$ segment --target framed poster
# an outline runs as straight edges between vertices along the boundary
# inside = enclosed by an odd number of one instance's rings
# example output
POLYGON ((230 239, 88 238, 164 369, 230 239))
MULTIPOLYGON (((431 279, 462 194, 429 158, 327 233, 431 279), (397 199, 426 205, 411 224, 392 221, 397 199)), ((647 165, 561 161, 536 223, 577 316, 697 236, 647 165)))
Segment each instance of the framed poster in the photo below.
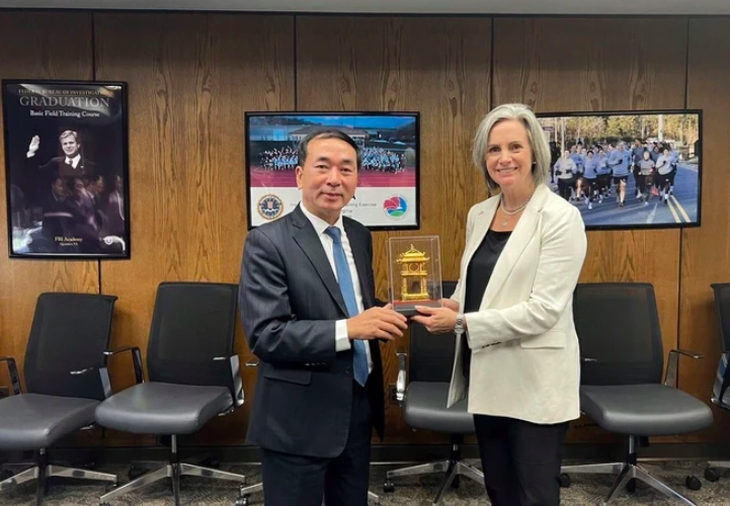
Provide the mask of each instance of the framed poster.
POLYGON ((8 220, 9 254, 13 258, 114 259, 130 258, 126 84, 121 82, 50 81, 46 80, 2 80, 2 90, 8 220))
POLYGON ((552 190, 578 208, 588 230, 695 227, 700 225, 701 210, 702 156, 702 110, 655 110, 651 111, 541 113, 537 115, 550 145, 552 159, 548 180, 552 190))
POLYGON ((311 132, 326 127, 337 128, 352 138, 359 148, 362 162, 358 176, 358 187, 354 197, 342 211, 342 215, 355 219, 372 230, 418 229, 420 225, 419 180, 419 114, 410 112, 247 112, 245 116, 246 178, 248 202, 248 229, 253 228, 291 212, 302 199, 296 184, 295 169, 300 163, 298 150, 299 142, 311 132))

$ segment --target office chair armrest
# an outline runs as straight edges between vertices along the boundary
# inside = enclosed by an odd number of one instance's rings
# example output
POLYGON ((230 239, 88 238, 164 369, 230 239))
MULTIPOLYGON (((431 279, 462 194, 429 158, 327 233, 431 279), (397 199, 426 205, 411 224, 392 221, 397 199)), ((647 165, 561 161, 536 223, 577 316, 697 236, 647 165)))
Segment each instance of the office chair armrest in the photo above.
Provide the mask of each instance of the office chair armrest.
POLYGON ((129 351, 132 355, 136 383, 139 384, 144 382, 142 359, 139 347, 133 346, 129 346, 117 349, 105 351, 103 352, 105 365, 109 357, 111 357, 120 353, 129 351))
POLYGON ((396 399, 401 408, 405 400, 407 381, 407 374, 406 367, 407 353, 402 349, 396 350, 396 354, 398 361, 398 371, 396 387, 396 399))
POLYGON ((14 358, 10 357, 0 356, 0 362, 7 362, 10 380, 14 395, 18 395, 21 394, 21 390, 20 379, 16 363, 14 358))
POLYGON ((232 396, 233 404, 233 409, 244 405, 244 395, 241 374, 239 356, 235 355, 214 357, 213 362, 224 364, 221 373, 222 379, 226 384, 232 396))
POLYGON ((675 388, 677 387, 678 371, 678 363, 679 355, 683 355, 695 359, 704 358, 701 354, 689 350, 677 349, 673 349, 668 354, 668 362, 663 385, 675 388))

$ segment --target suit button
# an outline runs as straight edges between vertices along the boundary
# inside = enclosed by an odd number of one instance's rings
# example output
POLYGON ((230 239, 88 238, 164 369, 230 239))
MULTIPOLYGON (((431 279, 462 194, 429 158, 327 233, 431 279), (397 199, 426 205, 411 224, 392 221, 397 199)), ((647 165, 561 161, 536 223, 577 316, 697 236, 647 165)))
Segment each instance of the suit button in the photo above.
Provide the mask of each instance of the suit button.
POLYGON ((345 371, 348 375, 352 373, 352 368, 351 366, 347 366, 345 369, 345 371))

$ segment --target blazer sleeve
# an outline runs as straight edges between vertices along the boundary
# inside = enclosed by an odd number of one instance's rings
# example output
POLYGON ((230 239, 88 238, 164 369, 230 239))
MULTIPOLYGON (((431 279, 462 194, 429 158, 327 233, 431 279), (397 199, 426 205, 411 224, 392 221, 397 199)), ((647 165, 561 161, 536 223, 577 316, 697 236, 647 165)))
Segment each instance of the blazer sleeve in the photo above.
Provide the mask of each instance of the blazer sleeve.
POLYGON ((260 229, 253 229, 247 236, 242 263, 239 294, 240 302, 241 320, 251 351, 263 361, 281 366, 310 364, 327 365, 335 361, 335 320, 299 320, 292 312, 289 297, 288 281, 283 259, 273 241, 260 229))
MULTIPOLYGON (((465 278, 466 273, 462 270, 460 273, 460 277, 455 288, 453 293, 450 299, 458 302, 460 310, 463 307, 463 302, 460 297, 462 285, 463 281, 465 278)), ((465 253, 468 246, 473 229, 474 225, 473 217, 475 206, 473 206, 469 211, 467 218, 466 232, 465 249, 465 253)), ((464 266, 464 268, 468 269, 468 266, 464 266)))
POLYGON ((547 220, 542 230, 541 249, 532 291, 528 299, 516 305, 502 309, 488 309, 466 314, 467 336, 470 348, 475 349, 497 343, 545 333, 557 324, 571 298, 578 280, 586 254, 587 243, 584 224, 579 211, 571 207, 565 215, 547 220))

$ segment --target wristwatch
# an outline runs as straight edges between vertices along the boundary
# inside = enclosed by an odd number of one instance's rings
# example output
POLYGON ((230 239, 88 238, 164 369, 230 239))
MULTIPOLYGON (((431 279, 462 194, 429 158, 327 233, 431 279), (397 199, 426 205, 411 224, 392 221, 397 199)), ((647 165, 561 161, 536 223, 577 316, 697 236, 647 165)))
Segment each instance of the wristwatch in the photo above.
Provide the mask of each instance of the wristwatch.
POLYGON ((458 313, 456 318, 456 322, 454 328, 454 332, 457 336, 461 336, 465 331, 465 323, 464 314, 462 313, 458 313))

